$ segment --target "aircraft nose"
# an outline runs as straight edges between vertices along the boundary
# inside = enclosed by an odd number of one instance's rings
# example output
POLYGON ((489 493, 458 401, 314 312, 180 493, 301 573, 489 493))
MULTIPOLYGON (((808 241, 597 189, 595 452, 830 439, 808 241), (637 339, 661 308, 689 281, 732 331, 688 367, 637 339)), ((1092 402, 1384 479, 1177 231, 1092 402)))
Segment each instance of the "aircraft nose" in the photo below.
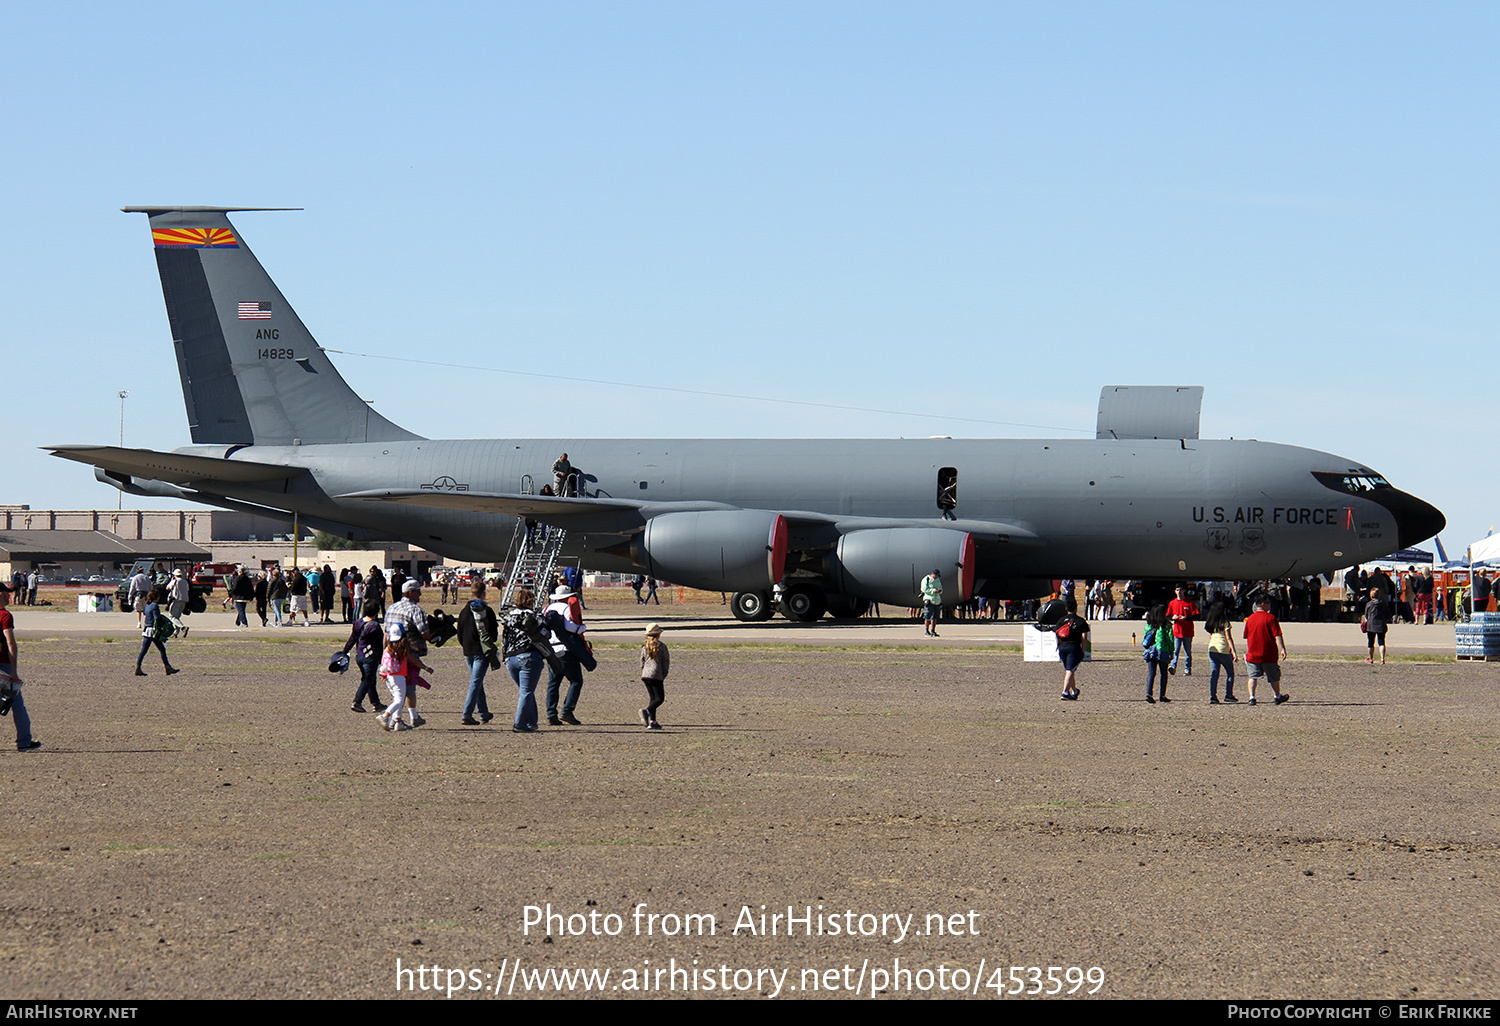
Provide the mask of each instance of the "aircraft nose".
POLYGON ((1438 534, 1446 525, 1446 518, 1437 508, 1413 495, 1394 489, 1392 494, 1382 496, 1380 501, 1393 515, 1397 521, 1399 546, 1404 549, 1412 547, 1438 534))

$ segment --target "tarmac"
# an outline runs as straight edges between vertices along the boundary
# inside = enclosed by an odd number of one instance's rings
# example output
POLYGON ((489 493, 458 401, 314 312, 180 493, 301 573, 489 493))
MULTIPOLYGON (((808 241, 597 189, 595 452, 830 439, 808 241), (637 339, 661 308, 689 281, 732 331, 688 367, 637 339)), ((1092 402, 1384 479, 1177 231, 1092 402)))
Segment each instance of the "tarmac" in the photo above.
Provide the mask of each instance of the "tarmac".
MULTIPOLYGON (((778 618, 762 623, 743 623, 707 603, 669 604, 640 608, 618 602, 599 603, 587 614, 592 638, 627 638, 641 632, 651 622, 660 621, 682 640, 703 642, 857 646, 907 644, 941 648, 955 646, 1020 646, 1031 625, 1018 621, 947 621, 940 625, 938 639, 925 638, 920 622, 896 617, 797 624, 778 618)), ((1355 624, 1282 622, 1289 653, 1326 653, 1353 654, 1366 648, 1365 636, 1355 624)), ((78 613, 47 610, 27 619, 26 628, 90 635, 118 634, 124 628, 133 628, 133 613, 78 613)), ((1388 636, 1390 654, 1454 655, 1455 640, 1452 622, 1427 625, 1393 625, 1388 636)), ((234 613, 215 610, 187 616, 185 623, 200 636, 247 635, 293 630, 341 638, 348 636, 349 626, 343 623, 291 627, 234 627, 234 613)), ((1091 645, 1104 650, 1127 649, 1139 644, 1141 620, 1091 621, 1091 645)), ((443 604, 424 601, 424 609, 441 608, 443 604)), ((447 609, 455 615, 460 607, 449 602, 447 609)), ((19 607, 13 612, 35 612, 19 607)))
POLYGON ((1094 660, 1080 669, 1081 701, 1059 702, 1057 663, 1022 661, 1023 624, 946 622, 933 640, 913 621, 739 624, 714 602, 643 608, 591 595, 590 631, 600 662, 577 709, 583 725, 511 733, 515 686, 501 674, 487 682, 494 722, 476 728, 459 723, 469 673, 452 645, 435 651, 422 728, 391 734, 348 708, 355 680, 325 671, 348 626, 234 628, 231 612, 192 615, 190 637, 167 643, 180 674, 166 679, 152 651, 145 680, 131 675, 139 645, 132 614, 15 609, 28 705, 42 750, 0 753, 7 808, 0 855, 9 871, 0 904, 0 992, 12 999, 321 998, 508 1000, 523 997, 971 997, 1301 999, 1494 998, 1500 991, 1500 728, 1495 665, 1452 661, 1452 626, 1392 628, 1392 665, 1366 666, 1356 625, 1286 623, 1288 705, 1230 705, 1208 705, 1206 668, 1172 680, 1172 704, 1146 705, 1131 621, 1094 623, 1094 660), (642 728, 637 646, 650 621, 663 623, 673 656, 660 732, 642 728))

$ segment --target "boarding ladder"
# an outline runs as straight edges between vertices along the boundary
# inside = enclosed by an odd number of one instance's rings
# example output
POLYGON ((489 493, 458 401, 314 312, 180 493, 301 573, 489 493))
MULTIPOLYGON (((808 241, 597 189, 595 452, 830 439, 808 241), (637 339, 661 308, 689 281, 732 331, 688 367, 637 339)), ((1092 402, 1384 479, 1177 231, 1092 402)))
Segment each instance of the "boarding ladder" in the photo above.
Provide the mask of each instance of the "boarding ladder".
POLYGON ((533 608, 539 615, 549 602, 566 535, 564 529, 532 521, 529 525, 525 517, 518 516, 507 556, 507 564, 510 570, 500 605, 501 611, 513 608, 514 592, 522 586, 533 590, 533 608))

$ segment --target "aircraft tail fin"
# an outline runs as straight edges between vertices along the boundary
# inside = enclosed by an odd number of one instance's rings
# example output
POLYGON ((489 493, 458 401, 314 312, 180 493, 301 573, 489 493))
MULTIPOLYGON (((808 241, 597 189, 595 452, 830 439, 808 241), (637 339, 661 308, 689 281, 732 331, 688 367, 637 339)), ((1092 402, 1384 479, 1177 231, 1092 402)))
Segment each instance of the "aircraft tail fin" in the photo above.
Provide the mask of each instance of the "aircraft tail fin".
POLYGON ((273 209, 180 206, 122 208, 148 216, 194 444, 282 445, 404 440, 418 438, 369 408, 344 381, 225 215, 236 210, 273 209))
POLYGON ((1437 549, 1439 565, 1446 565, 1449 561, 1443 548, 1440 538, 1434 537, 1435 544, 1437 549))

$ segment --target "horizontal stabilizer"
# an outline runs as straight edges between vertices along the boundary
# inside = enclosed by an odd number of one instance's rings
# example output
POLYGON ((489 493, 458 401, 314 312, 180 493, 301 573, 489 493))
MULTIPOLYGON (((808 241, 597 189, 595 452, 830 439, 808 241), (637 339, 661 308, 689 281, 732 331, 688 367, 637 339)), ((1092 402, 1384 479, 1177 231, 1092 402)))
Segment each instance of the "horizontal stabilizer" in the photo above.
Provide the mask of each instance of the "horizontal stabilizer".
POLYGON ((108 446, 74 445, 43 446, 55 456, 94 466, 111 473, 178 483, 218 482, 249 483, 283 480, 307 473, 304 468, 282 466, 239 460, 108 446))

